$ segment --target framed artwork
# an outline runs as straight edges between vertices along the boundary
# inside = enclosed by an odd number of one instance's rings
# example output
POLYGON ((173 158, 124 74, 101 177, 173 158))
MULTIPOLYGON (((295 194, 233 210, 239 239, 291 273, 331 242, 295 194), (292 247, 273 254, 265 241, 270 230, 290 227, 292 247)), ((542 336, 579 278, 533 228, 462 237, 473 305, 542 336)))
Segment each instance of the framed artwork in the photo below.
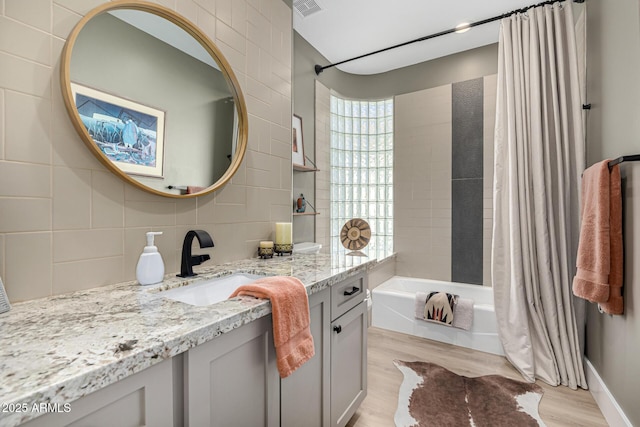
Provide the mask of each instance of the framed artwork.
POLYGON ((100 151, 123 171, 130 174, 158 177, 163 177, 164 143, 164 132, 165 112, 142 104, 78 84, 71 83, 73 96, 79 116, 86 129, 100 151))
POLYGON ((302 124, 302 120, 300 116, 294 114, 292 124, 292 164, 300 166, 305 166, 304 146, 303 141, 302 124))

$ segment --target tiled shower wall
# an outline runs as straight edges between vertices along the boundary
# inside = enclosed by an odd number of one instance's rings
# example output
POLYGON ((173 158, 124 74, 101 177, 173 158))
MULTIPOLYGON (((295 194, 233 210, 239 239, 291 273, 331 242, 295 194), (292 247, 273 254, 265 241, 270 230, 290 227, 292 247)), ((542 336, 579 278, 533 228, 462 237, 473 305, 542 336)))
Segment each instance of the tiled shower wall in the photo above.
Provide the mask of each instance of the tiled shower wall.
POLYGON ((230 183, 214 194, 186 200, 164 198, 143 192, 113 176, 90 153, 74 130, 64 108, 59 85, 60 56, 66 38, 78 20, 92 8, 105 2, 100 0, 5 0, 0 3, 0 194, 0 274, 12 302, 135 279, 135 264, 145 242, 144 233, 151 230, 164 231, 156 240, 168 273, 177 272, 183 237, 189 229, 204 229, 214 237, 215 248, 198 252, 211 254, 211 263, 220 263, 254 256, 258 241, 270 238, 274 221, 291 221, 291 164, 290 160, 291 104, 291 9, 281 0, 166 0, 157 2, 176 11, 195 23, 215 42, 230 63, 241 85, 249 111, 249 144, 244 162, 230 183))
POLYGON ((491 285, 490 266, 492 211, 493 151, 493 131, 495 120, 496 75, 472 81, 456 83, 402 95, 395 96, 394 175, 394 246, 397 253, 396 275, 451 281, 456 280, 491 285), (454 140, 467 144, 469 135, 476 139, 476 146, 481 143, 482 149, 474 153, 473 142, 469 148, 459 150, 460 144, 453 149, 454 140), (482 201, 466 200, 465 194, 472 196, 482 187, 482 201), (475 169, 476 173, 468 175, 469 169, 475 169), (481 244, 472 247, 477 238, 481 244), (469 192, 469 185, 476 189, 469 192))
POLYGON ((316 242, 322 243, 322 253, 329 253, 331 248, 330 241, 331 234, 330 227, 330 111, 330 100, 331 94, 330 89, 325 86, 320 82, 315 80, 315 127, 316 149, 316 164, 319 170, 316 174, 316 207, 319 214, 316 218, 316 242))

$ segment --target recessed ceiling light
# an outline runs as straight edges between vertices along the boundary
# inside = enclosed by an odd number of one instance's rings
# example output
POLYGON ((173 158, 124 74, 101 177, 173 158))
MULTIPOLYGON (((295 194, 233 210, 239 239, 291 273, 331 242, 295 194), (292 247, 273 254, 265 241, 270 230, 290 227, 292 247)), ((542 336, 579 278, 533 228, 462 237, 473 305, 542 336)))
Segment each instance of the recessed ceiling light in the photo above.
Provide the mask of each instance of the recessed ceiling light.
POLYGON ((471 28, 470 25, 470 23, 461 23, 455 27, 455 32, 458 33, 463 33, 467 31, 471 28))

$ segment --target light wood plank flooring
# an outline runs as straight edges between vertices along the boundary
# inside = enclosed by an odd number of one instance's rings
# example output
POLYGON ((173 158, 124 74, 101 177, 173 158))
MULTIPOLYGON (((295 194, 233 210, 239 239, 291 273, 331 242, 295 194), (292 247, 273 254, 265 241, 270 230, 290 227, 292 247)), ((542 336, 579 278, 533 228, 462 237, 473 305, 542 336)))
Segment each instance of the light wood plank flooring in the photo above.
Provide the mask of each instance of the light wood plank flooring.
MULTIPOLYGON (((368 394, 358 411, 346 426, 351 427, 387 427, 394 426, 393 418, 397 404, 397 395, 403 376, 391 362, 395 359, 410 361, 421 360, 436 363, 458 374, 472 377, 490 374, 498 374, 517 380, 523 380, 521 376, 504 357, 372 327, 368 331, 368 394)), ((577 426, 584 427, 608 425, 588 390, 572 390, 564 386, 552 387, 538 380, 538 383, 545 390, 539 409, 540 415, 547 426, 577 426)))

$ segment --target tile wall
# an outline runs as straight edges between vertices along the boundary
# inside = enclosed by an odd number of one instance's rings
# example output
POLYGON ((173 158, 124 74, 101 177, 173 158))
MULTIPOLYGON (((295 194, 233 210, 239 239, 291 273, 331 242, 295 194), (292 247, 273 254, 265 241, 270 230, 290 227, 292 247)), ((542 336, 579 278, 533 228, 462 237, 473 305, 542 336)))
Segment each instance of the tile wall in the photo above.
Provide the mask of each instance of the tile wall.
MULTIPOLYGON (((406 276, 450 281, 452 277, 452 241, 457 232, 452 230, 453 181, 453 143, 454 129, 452 84, 396 96, 395 101, 395 122, 394 179, 395 201, 394 223, 395 233, 394 244, 397 254, 396 274, 406 276)), ((479 101, 483 111, 481 135, 483 135, 483 148, 475 162, 482 166, 482 209, 478 205, 477 214, 482 217, 472 219, 482 230, 482 244, 474 256, 481 256, 480 274, 476 276, 477 282, 490 286, 490 256, 492 211, 493 129, 495 118, 495 76, 487 76, 478 82, 481 86, 474 91, 483 95, 479 101)))
POLYGON ((291 101, 291 9, 281 0, 166 0, 157 2, 176 11, 198 25, 219 47, 230 63, 242 87, 249 113, 249 146, 245 160, 230 184, 214 194, 187 200, 168 199, 143 192, 113 176, 91 154, 74 131, 63 105, 59 83, 60 54, 70 30, 89 9, 104 3, 100 0, 3 0, 0 12, 0 194, 0 273, 11 301, 15 302, 134 279, 136 262, 145 242, 144 233, 151 230, 164 231, 156 240, 168 273, 178 271, 183 236, 191 228, 205 229, 213 236, 216 247, 208 251, 214 264, 253 256, 258 241, 271 237, 273 222, 291 220, 291 165, 290 161, 291 101))
POLYGON ((330 226, 330 98, 331 94, 329 89, 317 80, 315 82, 315 127, 316 149, 316 164, 319 170, 316 174, 316 206, 317 210, 320 214, 316 217, 316 242, 323 244, 322 252, 329 253, 331 245, 330 244, 331 233, 330 226))

